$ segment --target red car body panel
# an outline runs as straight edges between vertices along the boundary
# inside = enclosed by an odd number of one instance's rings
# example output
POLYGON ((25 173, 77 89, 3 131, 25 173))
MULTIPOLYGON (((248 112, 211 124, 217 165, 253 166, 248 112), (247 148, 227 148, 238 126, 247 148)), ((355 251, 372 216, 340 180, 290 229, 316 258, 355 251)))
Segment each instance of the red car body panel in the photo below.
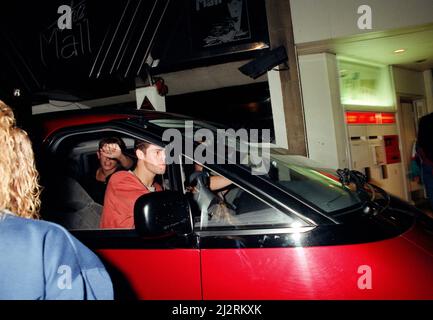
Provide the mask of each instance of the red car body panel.
POLYGON ((400 236, 392 239, 363 244, 336 246, 287 248, 231 249, 212 249, 202 250, 202 270, 203 298, 207 300, 234 299, 250 300, 261 299, 423 299, 433 299, 433 255, 401 236, 400 236), (363 283, 365 272, 360 266, 369 266, 371 270, 371 289, 359 289, 358 282, 363 283))
POLYGON ((121 114, 116 114, 94 115, 90 114, 88 115, 70 115, 67 117, 61 117, 54 119, 47 120, 43 122, 43 139, 45 140, 56 131, 60 129, 69 127, 74 126, 88 124, 101 123, 106 122, 112 120, 124 119, 131 118, 131 115, 121 114))
POLYGON ((106 261, 115 266, 123 275, 127 279, 138 299, 157 300, 198 300, 202 299, 200 278, 200 253, 198 249, 105 249, 96 251, 106 261))
POLYGON ((422 223, 420 222, 416 224, 416 226, 404 234, 403 235, 404 238, 411 242, 416 246, 425 250, 426 254, 428 254, 433 255, 433 232, 428 228, 426 228, 422 227, 422 223))

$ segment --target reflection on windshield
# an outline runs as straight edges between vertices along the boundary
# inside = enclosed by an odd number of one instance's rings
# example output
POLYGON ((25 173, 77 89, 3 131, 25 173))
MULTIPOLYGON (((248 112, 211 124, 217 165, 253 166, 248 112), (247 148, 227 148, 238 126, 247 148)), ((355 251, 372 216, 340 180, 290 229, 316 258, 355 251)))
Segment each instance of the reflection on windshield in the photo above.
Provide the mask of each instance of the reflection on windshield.
POLYGON ((302 160, 298 157, 288 156, 277 156, 273 155, 271 158, 271 165, 268 178, 281 187, 303 199, 327 213, 335 213, 361 203, 357 195, 347 188, 342 186, 337 177, 332 174, 329 170, 324 169, 322 170, 310 167, 305 165, 309 159, 302 160))

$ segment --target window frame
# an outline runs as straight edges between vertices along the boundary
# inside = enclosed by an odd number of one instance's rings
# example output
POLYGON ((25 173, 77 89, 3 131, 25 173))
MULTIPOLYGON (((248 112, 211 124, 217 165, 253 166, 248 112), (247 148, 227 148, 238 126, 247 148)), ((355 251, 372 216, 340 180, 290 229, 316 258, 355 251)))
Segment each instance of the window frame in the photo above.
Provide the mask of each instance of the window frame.
MULTIPOLYGON (((201 230, 194 225, 194 233, 200 236, 208 236, 212 237, 217 236, 226 236, 237 235, 241 236, 248 235, 284 234, 301 233, 313 230, 317 225, 310 220, 295 214, 295 217, 305 222, 305 226, 295 228, 291 227, 277 226, 258 225, 246 226, 218 226, 206 227, 201 230)), ((232 184, 246 192, 265 204, 270 207, 284 214, 291 215, 294 213, 287 206, 288 210, 280 209, 271 201, 267 201, 248 188, 242 180, 235 177, 228 172, 224 173, 220 170, 218 170, 218 166, 209 166, 195 161, 183 153, 180 158, 187 158, 209 170, 230 180, 232 184)), ((186 180, 186 178, 183 161, 181 160, 180 169, 182 177, 182 182, 184 175, 186 180)), ((185 190, 182 190, 183 194, 185 194, 185 190)))

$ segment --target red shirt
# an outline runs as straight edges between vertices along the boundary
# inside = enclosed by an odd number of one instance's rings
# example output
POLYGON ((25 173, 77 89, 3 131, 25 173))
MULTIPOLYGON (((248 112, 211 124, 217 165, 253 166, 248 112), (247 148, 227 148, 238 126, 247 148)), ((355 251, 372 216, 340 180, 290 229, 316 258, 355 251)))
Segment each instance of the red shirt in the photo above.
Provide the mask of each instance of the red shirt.
MULTIPOLYGON (((139 178, 129 171, 121 171, 112 175, 109 181, 105 195, 103 210, 100 223, 100 228, 107 229, 113 229, 117 228, 132 229, 134 228, 134 205, 137 199, 142 195, 150 192, 139 179, 139 178)), ((154 182, 155 191, 163 191, 160 185, 154 182)))

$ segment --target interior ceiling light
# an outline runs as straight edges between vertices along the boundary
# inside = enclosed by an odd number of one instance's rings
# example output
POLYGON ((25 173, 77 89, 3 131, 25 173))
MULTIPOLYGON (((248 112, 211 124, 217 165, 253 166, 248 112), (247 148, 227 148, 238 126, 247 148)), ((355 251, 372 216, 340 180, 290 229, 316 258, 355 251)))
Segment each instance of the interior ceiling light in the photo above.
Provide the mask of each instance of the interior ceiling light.
POLYGON ((400 49, 394 50, 395 55, 396 54, 400 54, 405 52, 407 50, 402 48, 400 49))

